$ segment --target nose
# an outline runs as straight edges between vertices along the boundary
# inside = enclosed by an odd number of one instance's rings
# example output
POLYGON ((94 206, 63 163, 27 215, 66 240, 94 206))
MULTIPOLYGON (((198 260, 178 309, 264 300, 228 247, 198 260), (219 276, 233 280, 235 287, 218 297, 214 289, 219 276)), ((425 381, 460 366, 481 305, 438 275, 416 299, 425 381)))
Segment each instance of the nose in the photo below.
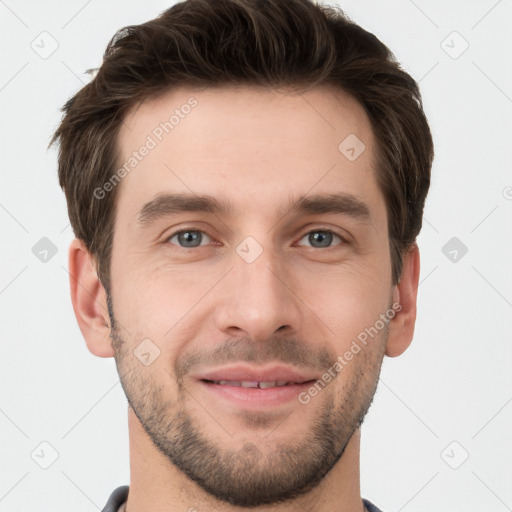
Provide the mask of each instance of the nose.
POLYGON ((301 328, 301 300, 293 289, 293 277, 290 266, 276 257, 270 250, 264 250, 255 261, 249 263, 237 254, 232 257, 233 268, 222 282, 222 288, 218 290, 216 311, 215 315, 216 327, 229 336, 247 336, 256 341, 265 341, 277 332, 290 334, 298 332, 301 328))

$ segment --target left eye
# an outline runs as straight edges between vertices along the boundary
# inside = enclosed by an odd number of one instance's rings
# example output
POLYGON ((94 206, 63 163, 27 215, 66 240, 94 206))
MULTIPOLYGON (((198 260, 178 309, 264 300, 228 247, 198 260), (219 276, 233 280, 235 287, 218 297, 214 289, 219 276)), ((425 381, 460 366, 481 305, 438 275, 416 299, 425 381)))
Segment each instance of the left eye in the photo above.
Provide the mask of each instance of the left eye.
POLYGON ((197 230, 183 230, 176 233, 167 239, 168 242, 177 244, 185 248, 192 248, 197 247, 202 245, 206 245, 211 242, 211 238, 205 233, 201 231, 197 230), (172 241, 176 238, 176 242, 172 241), (206 239, 206 243, 201 243, 205 241, 206 239))
POLYGON ((334 239, 337 239, 341 242, 345 242, 340 236, 333 232, 328 230, 315 230, 310 232, 300 239, 302 240, 306 239, 310 243, 312 247, 317 248, 323 248, 330 247, 334 239))

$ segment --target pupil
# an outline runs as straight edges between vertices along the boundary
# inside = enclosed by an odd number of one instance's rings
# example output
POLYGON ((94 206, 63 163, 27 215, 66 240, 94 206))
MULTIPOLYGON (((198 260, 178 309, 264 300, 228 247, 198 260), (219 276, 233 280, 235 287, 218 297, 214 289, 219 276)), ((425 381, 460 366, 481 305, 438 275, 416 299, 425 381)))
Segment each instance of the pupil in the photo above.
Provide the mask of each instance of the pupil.
POLYGON ((199 245, 200 245, 201 240, 201 236, 199 232, 195 231, 189 232, 188 231, 180 234, 179 235, 180 244, 184 245, 188 247, 195 247, 199 245))
POLYGON ((317 231, 309 235, 309 240, 311 244, 317 247, 328 247, 332 241, 332 234, 327 232, 317 231))

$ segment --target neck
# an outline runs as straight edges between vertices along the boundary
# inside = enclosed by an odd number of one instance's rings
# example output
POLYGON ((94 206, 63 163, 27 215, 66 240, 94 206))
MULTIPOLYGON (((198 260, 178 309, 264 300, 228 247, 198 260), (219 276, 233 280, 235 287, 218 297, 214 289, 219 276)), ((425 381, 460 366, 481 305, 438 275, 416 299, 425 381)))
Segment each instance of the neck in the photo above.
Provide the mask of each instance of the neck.
MULTIPOLYGON (((205 510, 212 512, 247 512, 246 508, 232 505, 218 500, 206 492, 171 463, 154 445, 146 433, 132 409, 128 407, 129 442, 130 450, 130 488, 125 512, 138 512, 142 511, 159 512, 189 511, 194 512, 205 510)), ((252 511, 279 512, 295 512, 300 509, 310 512, 361 512, 365 511, 360 494, 359 460, 360 438, 359 428, 348 442, 343 455, 318 486, 303 496, 284 503, 253 508, 252 511)))

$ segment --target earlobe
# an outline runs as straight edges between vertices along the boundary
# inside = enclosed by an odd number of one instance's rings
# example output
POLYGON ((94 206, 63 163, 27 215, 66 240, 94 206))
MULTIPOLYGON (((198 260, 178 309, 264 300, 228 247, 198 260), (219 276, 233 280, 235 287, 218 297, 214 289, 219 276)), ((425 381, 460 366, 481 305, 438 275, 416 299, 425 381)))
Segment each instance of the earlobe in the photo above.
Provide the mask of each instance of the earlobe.
POLYGON ((99 357, 113 357, 114 353, 110 337, 110 322, 108 313, 106 292, 95 270, 93 259, 82 241, 74 238, 69 249, 69 267, 71 296, 74 312, 81 331, 90 352, 99 357))
POLYGON ((399 282, 395 287, 393 294, 393 304, 400 304, 399 310, 390 321, 385 353, 389 357, 395 357, 401 355, 409 346, 413 338, 416 317, 417 303, 417 292, 419 280, 420 263, 419 250, 415 243, 403 256, 402 274, 399 282))

